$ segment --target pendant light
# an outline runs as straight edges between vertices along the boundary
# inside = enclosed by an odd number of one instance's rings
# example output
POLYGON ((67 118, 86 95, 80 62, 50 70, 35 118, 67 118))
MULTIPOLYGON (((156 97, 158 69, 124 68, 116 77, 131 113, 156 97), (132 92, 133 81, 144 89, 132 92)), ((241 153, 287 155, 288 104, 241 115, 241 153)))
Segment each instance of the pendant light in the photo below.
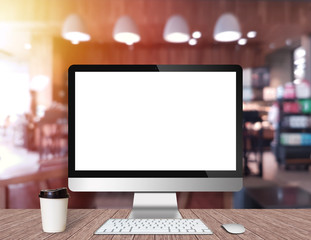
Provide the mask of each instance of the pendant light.
POLYGON ((88 33, 84 23, 80 16, 76 14, 70 14, 66 19, 63 25, 62 32, 62 34, 63 38, 70 41, 74 44, 78 44, 79 42, 88 41, 92 38, 90 36, 88 33))
POLYGON ((138 28, 135 22, 128 16, 123 16, 119 18, 114 27, 113 33, 113 37, 115 41, 127 44, 128 45, 132 45, 140 41, 140 37, 138 28))
POLYGON ((189 27, 186 21, 182 16, 178 15, 172 15, 167 21, 164 30, 163 37, 165 41, 173 43, 181 43, 188 42, 190 38, 190 34, 189 27))
POLYGON ((232 14, 230 13, 225 13, 220 16, 217 21, 214 30, 214 38, 216 41, 223 42, 230 42, 235 41, 241 38, 242 34, 241 35, 240 25, 237 18, 232 14))

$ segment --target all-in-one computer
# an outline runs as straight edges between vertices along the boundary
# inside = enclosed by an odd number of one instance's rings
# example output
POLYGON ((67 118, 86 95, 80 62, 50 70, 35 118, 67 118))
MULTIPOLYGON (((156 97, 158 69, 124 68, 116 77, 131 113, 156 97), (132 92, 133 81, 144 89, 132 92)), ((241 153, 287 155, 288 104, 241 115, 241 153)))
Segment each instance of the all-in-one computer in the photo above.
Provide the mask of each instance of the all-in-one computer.
POLYGON ((69 69, 69 187, 73 191, 135 192, 133 208, 129 218, 136 219, 171 219, 182 218, 177 207, 176 192, 219 191, 238 191, 242 186, 242 71, 240 66, 234 65, 72 65, 69 69))

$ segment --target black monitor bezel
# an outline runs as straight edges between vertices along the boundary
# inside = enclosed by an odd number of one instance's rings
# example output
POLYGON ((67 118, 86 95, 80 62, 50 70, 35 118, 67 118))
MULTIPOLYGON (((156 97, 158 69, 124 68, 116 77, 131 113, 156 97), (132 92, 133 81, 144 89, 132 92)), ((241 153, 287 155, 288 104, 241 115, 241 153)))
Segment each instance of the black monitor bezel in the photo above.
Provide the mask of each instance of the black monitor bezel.
POLYGON ((234 177, 242 177, 242 105, 242 68, 238 65, 71 65, 68 70, 68 105, 69 109, 68 114, 68 176, 71 178, 79 178, 83 177, 90 178, 154 178, 202 178, 211 177, 215 178, 234 177), (172 72, 176 71, 180 72, 202 71, 215 72, 236 72, 236 104, 236 132, 236 171, 87 171, 75 170, 75 72, 99 72, 97 71, 118 72, 136 72, 163 71, 172 72))

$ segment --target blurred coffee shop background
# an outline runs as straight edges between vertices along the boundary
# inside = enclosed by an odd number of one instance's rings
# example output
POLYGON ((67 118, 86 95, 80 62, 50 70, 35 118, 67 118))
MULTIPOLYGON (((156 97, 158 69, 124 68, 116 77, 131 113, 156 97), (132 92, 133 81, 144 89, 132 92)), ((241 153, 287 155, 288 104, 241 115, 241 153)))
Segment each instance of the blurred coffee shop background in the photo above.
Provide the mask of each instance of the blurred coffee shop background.
MULTIPOLYGON (((276 1, 260 0, 113 0, 63 0, 0 0, 0 208, 39 208, 38 194, 39 189, 67 186, 68 130, 67 69, 71 64, 240 64, 243 68, 243 133, 244 187, 239 193, 178 193, 179 208, 298 208, 311 206, 311 172, 310 168, 311 138, 311 1, 283 0, 276 1)), ((70 208, 131 208, 133 193, 71 193, 70 208)), ((219 129, 224 138, 224 151, 226 144, 226 133, 219 129)))

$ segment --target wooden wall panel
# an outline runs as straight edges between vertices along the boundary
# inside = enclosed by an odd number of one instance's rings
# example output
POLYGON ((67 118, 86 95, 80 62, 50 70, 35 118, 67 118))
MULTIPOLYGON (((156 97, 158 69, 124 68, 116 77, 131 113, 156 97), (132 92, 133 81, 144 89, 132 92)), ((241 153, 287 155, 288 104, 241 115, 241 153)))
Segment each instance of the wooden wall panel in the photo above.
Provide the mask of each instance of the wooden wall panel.
POLYGON ((90 43, 82 43, 78 45, 74 45, 60 38, 54 38, 53 89, 53 99, 59 101, 65 101, 65 98, 59 98, 59 91, 63 90, 67 91, 67 71, 69 66, 73 64, 238 64, 244 67, 264 66, 264 56, 261 50, 255 46, 249 46, 237 47, 231 44, 224 45, 220 44, 216 45, 205 45, 192 47, 186 44, 176 46, 174 45, 168 46, 164 44, 153 47, 136 45, 132 48, 121 44, 101 44, 89 42, 90 43))
POLYGON ((142 39, 141 43, 145 45, 151 45, 164 43, 162 36, 165 23, 170 16, 174 14, 179 14, 183 15, 189 24, 191 31, 197 30, 201 30, 203 34, 203 41, 206 43, 213 43, 213 30, 218 17, 225 12, 230 12, 236 15, 240 22, 244 36, 250 30, 256 30, 258 33, 256 40, 250 40, 257 42, 270 42, 275 40, 273 39, 281 35, 283 40, 287 38, 295 37, 297 33, 301 34, 311 33, 311 1, 301 0, 294 1, 290 0, 279 1, 261 0, 156 0, 94 0, 90 1, 86 0, 68 0, 64 1, 60 0, 0 0, 0 21, 10 21, 41 22, 47 25, 39 30, 46 31, 56 37, 60 36, 61 28, 64 21, 67 16, 72 13, 78 13, 84 20, 89 30, 92 37, 92 41, 99 43, 113 43, 112 33, 113 27, 118 18, 123 15, 128 15, 132 17, 137 24, 140 30, 142 39), (285 31, 288 26, 296 26, 291 30, 285 31), (275 28, 281 29, 276 33, 275 28))
POLYGON ((66 69, 71 63, 95 64, 239 64, 245 67, 256 67, 264 64, 264 56, 275 50, 268 47, 273 42, 275 49, 285 46, 285 40, 289 39, 299 42, 301 35, 311 34, 311 1, 299 0, 295 1, 287 0, 282 1, 258 0, 133 0, 43 0, 0 0, 0 30, 2 22, 13 22, 22 26, 22 30, 49 36, 54 39, 53 72, 53 83, 60 86, 66 82, 66 69), (240 21, 243 37, 249 30, 255 30, 259 33, 255 39, 250 39, 246 46, 240 47, 235 43, 231 44, 216 43, 213 39, 213 30, 218 17, 224 12, 230 12, 236 15, 240 21), (163 39, 163 29, 168 18, 174 14, 182 14, 189 24, 191 31, 200 30, 203 35, 197 46, 191 47, 185 44, 177 45, 166 43, 163 39), (132 17, 139 27, 141 38, 141 42, 135 45, 133 50, 129 50, 127 46, 115 43, 112 37, 112 33, 115 22, 121 15, 128 15, 132 17), (78 13, 84 20, 92 37, 91 41, 74 46, 61 38, 61 28, 66 17, 72 13, 78 13))

